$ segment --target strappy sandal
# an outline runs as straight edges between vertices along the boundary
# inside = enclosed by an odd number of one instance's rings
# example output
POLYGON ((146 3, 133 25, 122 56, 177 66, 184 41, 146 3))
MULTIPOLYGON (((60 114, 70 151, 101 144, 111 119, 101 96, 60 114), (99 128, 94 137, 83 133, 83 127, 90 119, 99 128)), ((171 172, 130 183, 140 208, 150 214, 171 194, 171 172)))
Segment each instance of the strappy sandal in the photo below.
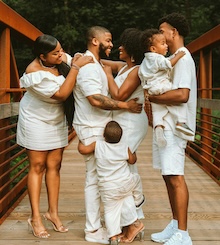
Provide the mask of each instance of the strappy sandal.
POLYGON ((28 226, 31 230, 31 231, 35 237, 39 238, 43 238, 46 239, 50 237, 50 235, 47 231, 46 229, 41 231, 38 233, 36 233, 32 224, 32 222, 33 222, 31 218, 30 218, 26 221, 28 222, 28 226))

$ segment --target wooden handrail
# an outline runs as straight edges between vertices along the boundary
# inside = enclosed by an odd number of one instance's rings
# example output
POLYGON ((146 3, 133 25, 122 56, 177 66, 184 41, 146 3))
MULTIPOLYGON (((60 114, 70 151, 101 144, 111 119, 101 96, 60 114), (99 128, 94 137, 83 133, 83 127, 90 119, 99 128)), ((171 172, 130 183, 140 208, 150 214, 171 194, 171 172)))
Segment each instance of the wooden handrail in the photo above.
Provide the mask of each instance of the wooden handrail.
POLYGON ((33 41, 40 35, 44 34, 43 33, 29 22, 16 12, 7 5, 1 1, 0 2, 0 24, 3 24, 13 30, 25 37, 33 41))
POLYGON ((220 23, 219 25, 215 27, 190 43, 187 46, 191 53, 195 54, 203 49, 205 49, 216 46, 220 41, 220 23))

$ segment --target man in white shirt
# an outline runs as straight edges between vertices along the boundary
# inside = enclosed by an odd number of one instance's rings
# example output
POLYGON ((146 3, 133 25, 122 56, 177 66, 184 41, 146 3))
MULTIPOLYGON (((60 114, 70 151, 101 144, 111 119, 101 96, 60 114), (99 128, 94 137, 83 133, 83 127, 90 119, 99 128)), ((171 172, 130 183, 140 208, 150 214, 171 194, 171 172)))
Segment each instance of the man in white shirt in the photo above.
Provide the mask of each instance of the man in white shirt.
MULTIPOLYGON (((187 140, 192 141, 194 140, 194 136, 189 136, 175 130, 175 123, 169 112, 164 118, 164 134, 167 142, 166 146, 159 148, 155 141, 153 143, 153 167, 160 169, 167 188, 173 219, 162 232, 155 233, 151 235, 151 239, 156 242, 164 243, 166 245, 193 245, 187 229, 187 224, 188 202, 189 198, 188 189, 184 177, 185 147, 186 149, 187 140)), ((190 53, 184 46, 184 39, 187 35, 189 30, 185 17, 177 13, 172 13, 159 20, 159 27, 160 31, 165 37, 171 54, 174 55, 180 50, 185 51, 185 55, 178 62, 174 67, 171 76, 171 80, 176 88, 161 95, 147 95, 147 99, 152 102, 160 104, 177 105, 182 103, 186 103, 187 122, 186 123, 192 130, 195 134, 196 120, 196 106, 197 94, 195 65, 190 53)))

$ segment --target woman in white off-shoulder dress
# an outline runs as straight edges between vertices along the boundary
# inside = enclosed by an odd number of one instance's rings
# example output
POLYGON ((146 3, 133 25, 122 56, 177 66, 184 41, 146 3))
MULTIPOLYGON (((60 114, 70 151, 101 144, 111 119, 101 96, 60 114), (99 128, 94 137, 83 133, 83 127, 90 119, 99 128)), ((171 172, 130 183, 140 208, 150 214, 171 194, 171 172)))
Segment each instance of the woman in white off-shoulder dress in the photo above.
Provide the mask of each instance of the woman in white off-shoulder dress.
POLYGON ((51 36, 47 35, 42 35, 37 38, 34 44, 34 53, 36 57, 28 66, 24 74, 20 79, 20 86, 27 89, 20 103, 17 131, 17 143, 26 149, 30 164, 27 184, 32 213, 30 218, 28 219, 28 223, 34 235, 39 238, 48 238, 50 235, 43 225, 40 213, 40 195, 43 176, 45 172, 45 178, 48 197, 48 210, 44 217, 50 221, 55 231, 62 232, 68 232, 67 228, 63 226, 58 215, 58 201, 60 182, 60 171, 63 151, 68 142, 68 124, 73 122, 67 122, 68 115, 65 116, 63 103, 69 96, 72 93, 78 71, 80 67, 92 61, 92 57, 77 57, 71 61, 71 57, 63 52, 63 50, 58 40, 51 36), (68 62, 72 67, 66 65, 68 62))
MULTIPOLYGON (((126 62, 118 61, 103 60, 104 68, 108 78, 109 88, 110 93, 113 99, 122 101, 126 101, 134 98, 138 98, 138 102, 143 104, 143 111, 139 114, 133 113, 123 110, 113 111, 113 119, 119 123, 123 129, 123 135, 121 140, 127 143, 132 153, 136 151, 138 147, 145 137, 147 133, 148 125, 148 119, 146 113, 144 109, 144 93, 138 74, 139 65, 142 61, 144 57, 144 50, 141 46, 140 38, 141 32, 134 28, 128 28, 122 33, 120 42, 121 46, 119 48, 119 59, 126 62), (113 74, 117 74, 114 79, 113 74)), ((131 225, 125 229, 124 228, 123 234, 125 238, 120 239, 126 242, 130 242, 134 239, 137 234, 138 230, 133 226, 131 225)), ((137 211, 138 219, 143 219, 144 217, 143 211, 140 207, 137 211)), ((129 165, 131 172, 138 172, 137 168, 137 164, 129 165)), ((124 219, 122 223, 127 223, 124 219)), ((127 216, 129 220, 129 215, 127 215, 127 216)))

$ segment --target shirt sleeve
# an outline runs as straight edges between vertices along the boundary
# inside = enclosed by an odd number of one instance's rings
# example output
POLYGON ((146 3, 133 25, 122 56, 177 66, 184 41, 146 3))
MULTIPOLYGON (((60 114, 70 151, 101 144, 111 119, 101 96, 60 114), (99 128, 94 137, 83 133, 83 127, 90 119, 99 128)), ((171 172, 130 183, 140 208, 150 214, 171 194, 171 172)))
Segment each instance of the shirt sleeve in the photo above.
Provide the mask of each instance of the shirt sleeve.
POLYGON ((181 88, 186 88, 190 89, 191 87, 191 82, 192 72, 190 60, 191 60, 189 56, 190 55, 188 49, 187 52, 184 48, 184 50, 186 53, 176 64, 171 75, 171 79, 173 82, 173 87, 174 89, 181 88))
POLYGON ((172 66, 170 60, 165 57, 162 55, 158 55, 156 59, 156 62, 159 70, 171 70, 172 68, 172 66))
POLYGON ((92 63, 90 64, 88 64, 82 67, 81 68, 78 75, 77 80, 78 85, 79 85, 81 90, 85 97, 95 94, 101 94, 102 92, 102 83, 101 76, 96 64, 92 63))

